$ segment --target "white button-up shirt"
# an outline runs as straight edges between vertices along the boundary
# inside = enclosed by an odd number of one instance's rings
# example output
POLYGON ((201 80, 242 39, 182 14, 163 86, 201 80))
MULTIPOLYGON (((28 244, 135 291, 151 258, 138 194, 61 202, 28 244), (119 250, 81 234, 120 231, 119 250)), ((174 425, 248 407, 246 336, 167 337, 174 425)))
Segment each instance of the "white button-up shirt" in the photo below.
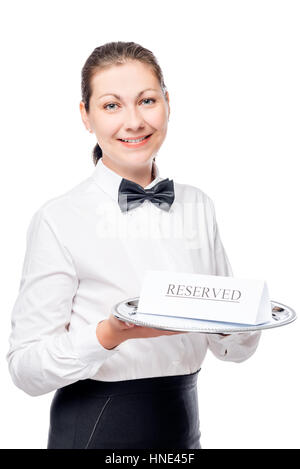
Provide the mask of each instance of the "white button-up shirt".
MULTIPOLYGON (((63 194, 46 202, 33 215, 27 233, 27 245, 19 291, 12 313, 12 329, 7 357, 10 371, 14 384, 30 395, 41 395, 84 379, 112 381, 193 373, 201 367, 208 348, 220 359, 238 362, 245 360, 255 352, 260 336, 259 332, 236 333, 228 336, 214 334, 188 333, 127 340, 110 351, 101 345, 96 336, 97 323, 109 317, 114 304, 139 295, 145 270, 174 270, 193 273, 232 276, 232 271, 220 238, 212 200, 197 187, 174 182, 175 200, 169 211, 164 211, 148 200, 127 212, 122 212, 118 204, 118 190, 122 177, 105 165, 100 158, 90 177, 63 194)), ((150 188, 162 179, 154 162, 154 180, 145 188, 150 188)))

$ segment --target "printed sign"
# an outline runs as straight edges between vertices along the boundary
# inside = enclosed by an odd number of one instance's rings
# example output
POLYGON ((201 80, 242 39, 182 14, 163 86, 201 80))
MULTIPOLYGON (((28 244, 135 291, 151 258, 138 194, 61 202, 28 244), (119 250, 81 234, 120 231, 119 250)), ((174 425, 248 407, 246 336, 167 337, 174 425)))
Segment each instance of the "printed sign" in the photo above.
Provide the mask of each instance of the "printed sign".
POLYGON ((147 270, 145 275, 140 295, 137 312, 140 313, 216 321, 253 325, 261 324, 270 321, 272 317, 271 304, 266 283, 262 280, 246 279, 189 273, 147 270))

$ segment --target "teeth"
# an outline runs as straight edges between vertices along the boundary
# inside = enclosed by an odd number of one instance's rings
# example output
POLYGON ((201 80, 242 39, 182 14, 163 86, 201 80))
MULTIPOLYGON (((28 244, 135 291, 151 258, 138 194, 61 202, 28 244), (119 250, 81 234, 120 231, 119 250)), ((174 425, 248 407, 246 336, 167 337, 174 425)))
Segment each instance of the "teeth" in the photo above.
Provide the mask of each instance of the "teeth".
POLYGON ((137 143, 145 139, 147 137, 142 137, 144 138, 136 139, 137 140, 131 139, 121 139, 122 141, 132 143, 137 143))

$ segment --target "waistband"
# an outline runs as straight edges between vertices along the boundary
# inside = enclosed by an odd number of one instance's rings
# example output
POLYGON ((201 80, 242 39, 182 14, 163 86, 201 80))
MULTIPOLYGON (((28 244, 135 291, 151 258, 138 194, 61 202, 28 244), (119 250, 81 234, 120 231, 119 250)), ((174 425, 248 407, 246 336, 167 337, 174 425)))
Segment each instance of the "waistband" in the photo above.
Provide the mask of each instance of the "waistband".
POLYGON ((165 390, 170 390, 178 388, 183 389, 193 387, 197 385, 198 374, 201 368, 191 374, 168 376, 164 376, 115 381, 100 381, 91 379, 81 380, 61 389, 76 391, 85 394, 100 396, 133 393, 146 393, 165 390))

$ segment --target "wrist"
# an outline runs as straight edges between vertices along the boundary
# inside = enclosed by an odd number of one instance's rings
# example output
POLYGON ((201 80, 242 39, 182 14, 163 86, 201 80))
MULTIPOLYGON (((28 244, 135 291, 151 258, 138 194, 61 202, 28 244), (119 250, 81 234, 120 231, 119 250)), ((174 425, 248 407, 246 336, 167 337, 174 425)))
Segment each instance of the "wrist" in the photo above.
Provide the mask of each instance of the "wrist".
POLYGON ((117 335, 115 331, 113 331, 110 324, 108 320, 104 320, 100 322, 99 322, 97 326, 96 331, 97 338, 99 342, 104 348, 108 349, 112 349, 119 345, 124 339, 122 339, 117 335))

